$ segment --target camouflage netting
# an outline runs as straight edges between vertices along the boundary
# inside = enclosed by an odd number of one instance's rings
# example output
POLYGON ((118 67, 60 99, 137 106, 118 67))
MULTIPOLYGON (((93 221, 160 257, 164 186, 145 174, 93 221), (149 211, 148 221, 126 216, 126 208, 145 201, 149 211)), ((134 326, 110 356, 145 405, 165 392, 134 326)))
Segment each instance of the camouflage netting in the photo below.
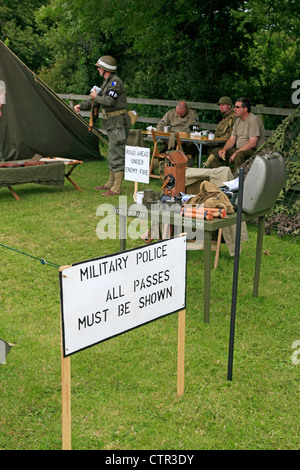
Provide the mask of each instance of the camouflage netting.
MULTIPOLYGON (((279 236, 287 234, 291 234, 296 237, 300 235, 300 201, 299 197, 300 193, 300 106, 282 122, 267 140, 265 144, 259 149, 256 155, 268 154, 271 152, 278 152, 284 157, 287 171, 287 176, 285 185, 279 196, 277 201, 265 223, 266 233, 270 233, 272 229, 276 230, 279 236)), ((244 176, 246 176, 254 160, 255 155, 244 164, 244 176)))

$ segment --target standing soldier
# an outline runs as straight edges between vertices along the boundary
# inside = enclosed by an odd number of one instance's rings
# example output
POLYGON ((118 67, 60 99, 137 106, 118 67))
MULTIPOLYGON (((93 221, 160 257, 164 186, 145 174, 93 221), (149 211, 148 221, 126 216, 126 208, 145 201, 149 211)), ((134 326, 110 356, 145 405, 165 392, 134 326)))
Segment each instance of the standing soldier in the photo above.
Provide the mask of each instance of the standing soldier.
POLYGON ((103 122, 102 126, 107 132, 109 141, 108 152, 108 164, 110 172, 109 181, 102 186, 94 188, 98 190, 107 190, 101 195, 106 196, 112 196, 121 193, 121 187, 124 174, 125 154, 125 146, 131 124, 131 121, 127 111, 127 103, 126 92, 122 81, 115 73, 117 66, 116 60, 110 56, 101 56, 96 65, 98 69, 100 76, 104 78, 104 82, 98 94, 93 88, 90 94, 90 99, 74 106, 75 113, 79 113, 82 110, 86 110, 91 109, 93 100, 95 106, 100 106, 101 108, 103 122))

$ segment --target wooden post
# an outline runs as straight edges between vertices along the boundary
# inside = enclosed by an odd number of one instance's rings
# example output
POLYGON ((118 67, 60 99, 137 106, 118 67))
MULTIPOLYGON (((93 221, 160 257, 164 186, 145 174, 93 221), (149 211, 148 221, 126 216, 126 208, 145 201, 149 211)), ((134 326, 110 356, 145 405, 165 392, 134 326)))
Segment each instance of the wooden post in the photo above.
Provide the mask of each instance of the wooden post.
MULTIPOLYGON (((64 358, 63 347, 63 342, 62 327, 61 330, 61 376, 62 398, 62 450, 71 450, 71 373, 70 356, 64 358)), ((60 266, 60 272, 61 272, 69 266, 60 266)), ((62 311, 61 316, 62 318, 62 311)))
POLYGON ((64 357, 62 348, 61 357, 61 367, 62 389, 62 450, 71 450, 71 377, 70 356, 64 357))
POLYGON ((178 352, 177 375, 177 393, 180 397, 184 392, 184 367, 185 345, 185 310, 178 311, 178 352))
POLYGON ((266 106, 263 104, 257 104, 256 106, 256 110, 255 114, 261 119, 264 124, 265 122, 265 115, 258 112, 261 110, 258 108, 262 108, 266 106))

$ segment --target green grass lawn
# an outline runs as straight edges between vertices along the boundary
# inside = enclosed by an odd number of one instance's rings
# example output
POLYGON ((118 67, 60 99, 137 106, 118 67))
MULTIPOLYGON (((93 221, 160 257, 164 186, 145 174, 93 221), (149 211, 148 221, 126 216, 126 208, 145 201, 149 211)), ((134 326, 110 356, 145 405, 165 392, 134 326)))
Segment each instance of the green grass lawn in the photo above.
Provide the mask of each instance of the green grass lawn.
MULTIPOLYGON (((71 357, 72 393, 72 449, 130 450, 255 449, 297 449, 299 445, 299 365, 292 361, 293 342, 300 339, 299 320, 299 245, 290 237, 280 238, 275 234, 265 236, 258 298, 252 297, 256 236, 257 228, 248 224, 249 241, 244 243, 240 259, 233 372, 233 381, 227 381, 227 369, 233 266, 226 245, 222 245, 218 268, 212 272, 211 314, 210 323, 203 323, 203 251, 187 252, 187 292, 185 370, 185 394, 178 398, 176 391, 177 369, 177 314, 173 314, 80 352, 71 357)), ((14 344, 6 359, 6 364, 0 365, 0 450, 45 449, 61 449, 61 420, 60 295, 58 269, 11 250, 0 247, 0 338, 14 344)), ((21 199, 18 203, 6 188, 0 189, 0 243, 61 266, 118 252, 119 240, 100 240, 95 231, 100 219, 96 212, 101 203, 118 203, 118 198, 103 198, 93 187, 105 182, 108 174, 106 161, 84 163, 73 172, 74 179, 84 191, 79 192, 67 181, 62 189, 30 184, 14 187, 21 199)), ((124 181, 124 194, 132 199, 133 183, 124 181)), ((128 240, 127 248, 141 245, 140 240, 128 240)), ((151 181, 150 187, 159 190, 160 181, 151 181)))

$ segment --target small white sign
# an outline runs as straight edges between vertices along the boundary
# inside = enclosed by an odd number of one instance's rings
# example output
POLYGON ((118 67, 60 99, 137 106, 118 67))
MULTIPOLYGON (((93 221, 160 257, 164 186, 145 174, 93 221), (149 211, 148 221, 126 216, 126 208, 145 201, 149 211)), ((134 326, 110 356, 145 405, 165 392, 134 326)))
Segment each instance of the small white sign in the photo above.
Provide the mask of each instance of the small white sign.
POLYGON ((130 181, 149 184, 149 176, 150 154, 150 148, 142 147, 129 146, 125 146, 125 166, 124 179, 130 181))
POLYGON ((74 353, 161 317, 180 310, 185 309, 186 285, 186 235, 172 239, 166 240, 116 254, 78 263, 64 269, 60 273, 63 348, 64 356, 68 356, 74 353))

